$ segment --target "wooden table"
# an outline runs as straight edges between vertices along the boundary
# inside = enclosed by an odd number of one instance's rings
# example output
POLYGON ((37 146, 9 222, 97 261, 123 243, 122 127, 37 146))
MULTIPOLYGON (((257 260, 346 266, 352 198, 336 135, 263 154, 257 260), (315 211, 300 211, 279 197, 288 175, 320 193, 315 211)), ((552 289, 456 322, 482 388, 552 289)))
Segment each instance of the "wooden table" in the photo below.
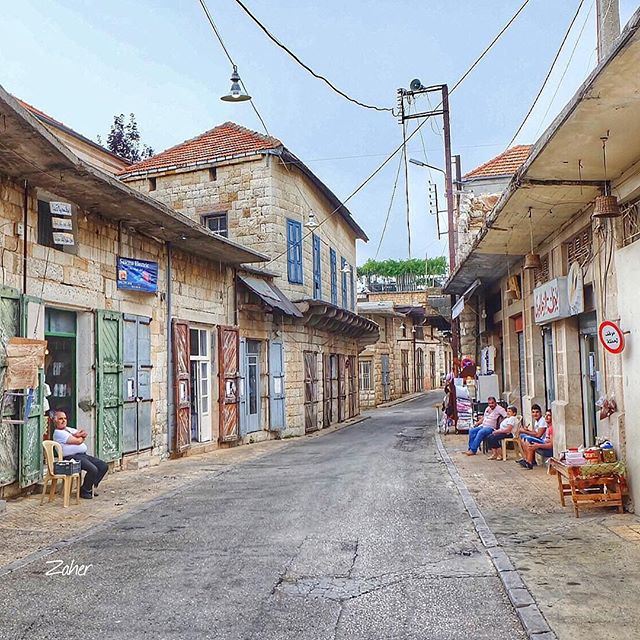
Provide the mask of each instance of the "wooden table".
POLYGON ((625 478, 621 474, 606 472, 612 465, 585 465, 591 471, 597 473, 597 466, 603 466, 603 474, 582 476, 582 466, 570 466, 555 458, 551 458, 549 463, 551 468, 555 470, 558 480, 558 487, 562 506, 566 506, 565 497, 570 495, 572 499, 576 517, 579 517, 579 507, 589 506, 594 507, 606 507, 613 506, 617 507, 619 513, 623 513, 623 494, 626 488, 625 478))

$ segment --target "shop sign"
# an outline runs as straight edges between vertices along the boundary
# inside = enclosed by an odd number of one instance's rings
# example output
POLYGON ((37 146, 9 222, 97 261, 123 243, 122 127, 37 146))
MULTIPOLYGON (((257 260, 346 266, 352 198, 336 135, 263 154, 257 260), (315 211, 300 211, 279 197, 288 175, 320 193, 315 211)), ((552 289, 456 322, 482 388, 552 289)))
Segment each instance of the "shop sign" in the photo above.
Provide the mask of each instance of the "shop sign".
POLYGON ((559 277, 545 283, 534 289, 534 319, 536 324, 544 324, 570 316, 567 285, 567 277, 559 277))
POLYGON ((624 349, 625 344, 623 332, 621 330, 616 324, 611 321, 604 321, 599 325, 598 332, 599 340, 604 348, 609 352, 613 354, 620 354, 624 349))
POLYGON ((59 232, 52 232, 53 243, 57 245, 71 246, 75 244, 74 236, 73 233, 59 232))
POLYGON ((158 274, 158 263, 156 262, 118 257, 117 264, 117 288, 152 293, 157 292, 158 274))
POLYGON ((51 220, 52 228, 56 230, 60 230, 71 231, 73 230, 73 223, 71 218, 52 217, 51 220))
POLYGON ((69 203, 53 201, 49 203, 50 209, 51 214, 57 216, 72 216, 72 205, 69 203))
POLYGON ((461 314, 465 307, 465 299, 463 295, 456 303, 452 308, 452 320, 455 320, 461 314))

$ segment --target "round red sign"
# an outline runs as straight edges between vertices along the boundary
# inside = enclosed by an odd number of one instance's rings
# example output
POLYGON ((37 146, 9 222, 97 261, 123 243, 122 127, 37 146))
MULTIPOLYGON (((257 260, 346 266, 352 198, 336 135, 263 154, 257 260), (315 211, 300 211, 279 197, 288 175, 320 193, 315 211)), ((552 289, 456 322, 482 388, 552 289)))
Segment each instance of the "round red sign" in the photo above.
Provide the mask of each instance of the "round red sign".
POLYGON ((625 345, 624 336, 620 328, 616 324, 611 321, 604 321, 599 324, 598 333, 599 339, 604 348, 612 354, 620 354, 623 350, 625 345))

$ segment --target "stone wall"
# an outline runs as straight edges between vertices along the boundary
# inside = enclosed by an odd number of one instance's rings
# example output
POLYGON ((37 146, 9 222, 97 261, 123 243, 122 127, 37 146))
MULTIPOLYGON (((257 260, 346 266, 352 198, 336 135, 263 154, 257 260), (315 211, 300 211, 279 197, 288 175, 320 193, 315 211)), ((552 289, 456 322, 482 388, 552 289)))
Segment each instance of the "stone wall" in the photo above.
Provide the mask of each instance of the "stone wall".
MULTIPOLYGON (((43 300, 44 306, 75 311, 78 319, 77 350, 77 423, 91 433, 88 442, 91 450, 95 445, 95 328, 94 311, 102 309, 148 317, 151 331, 153 420, 152 428, 153 456, 167 455, 167 338, 168 320, 167 297, 167 252, 164 244, 139 234, 130 232, 96 213, 77 210, 75 214, 76 242, 73 253, 37 244, 37 198, 52 198, 67 201, 64 197, 31 190, 28 198, 27 295, 43 300), (155 261, 159 264, 158 293, 152 294, 118 289, 116 263, 117 255, 155 261)), ((213 263, 173 249, 172 264, 172 316, 212 328, 218 324, 228 324, 232 321, 233 291, 233 272, 217 262, 213 263)), ((2 251, 2 280, 5 286, 21 291, 22 286, 22 239, 17 236, 17 224, 22 222, 23 191, 20 184, 3 177, 0 181, 0 247, 2 251)), ((44 337, 44 311, 43 307, 29 316, 29 333, 44 337)), ((217 382, 215 378, 212 382, 214 394, 217 382)))
MULTIPOLYGON (((329 248, 333 248, 337 253, 338 286, 338 304, 341 305, 341 285, 340 262, 342 256, 352 267, 356 261, 355 235, 340 214, 334 214, 330 204, 314 185, 293 166, 283 164, 276 156, 264 155, 241 159, 214 166, 154 174, 154 184, 146 178, 126 178, 127 184, 159 200, 199 222, 207 213, 228 212, 229 238, 257 251, 272 257, 273 261, 265 266, 280 276, 277 285, 292 299, 310 298, 313 294, 312 237, 304 226, 312 209, 320 226, 314 231, 321 239, 322 300, 331 300, 329 248), (303 285, 290 283, 287 278, 286 223, 287 217, 303 223, 303 285)), ((349 283, 348 301, 350 305, 351 287, 349 283)))

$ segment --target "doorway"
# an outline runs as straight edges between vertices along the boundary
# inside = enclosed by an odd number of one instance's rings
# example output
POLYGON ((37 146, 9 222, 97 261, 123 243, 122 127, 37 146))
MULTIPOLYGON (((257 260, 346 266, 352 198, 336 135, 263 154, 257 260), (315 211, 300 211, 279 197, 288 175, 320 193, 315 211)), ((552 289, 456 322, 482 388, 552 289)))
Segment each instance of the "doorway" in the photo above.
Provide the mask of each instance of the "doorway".
POLYGON ((124 408, 123 413, 123 453, 129 453, 138 452, 152 447, 152 436, 151 359, 150 318, 146 317, 125 314, 123 318, 123 356, 124 360, 123 391, 124 408))
POLYGON ((551 326, 545 326, 542 331, 543 336, 543 349, 544 371, 545 393, 546 407, 550 410, 556 397, 555 369, 554 366, 554 346, 553 331, 551 326))
POLYGON ((390 377, 389 358, 389 354, 381 354, 381 371, 382 393, 383 401, 386 402, 390 400, 390 377))
POLYGON ((209 442, 212 437, 211 364, 211 336, 210 331, 204 328, 192 328, 190 330, 190 372, 191 394, 191 440, 197 442, 209 442))
POLYGON ((318 380, 317 363, 317 356, 316 352, 308 351, 303 352, 304 378, 304 419, 305 433, 316 431, 318 429, 317 412, 317 384, 318 380))
POLYGON ((245 428, 246 432, 255 432, 261 429, 260 417, 261 395, 260 381, 261 377, 260 365, 261 353, 261 342, 256 340, 246 340, 245 347, 243 375, 245 384, 245 428))
POLYGON ((77 428, 76 419, 76 356, 77 320, 75 312, 65 310, 45 308, 45 336, 48 353, 45 360, 45 379, 51 391, 49 401, 51 410, 64 411, 68 418, 68 425, 77 428))
POLYGON ((596 402, 599 396, 600 379, 596 312, 579 316, 580 327, 579 346, 580 351, 581 383, 583 415, 583 429, 584 445, 588 447, 594 445, 597 434, 597 411, 596 402))

